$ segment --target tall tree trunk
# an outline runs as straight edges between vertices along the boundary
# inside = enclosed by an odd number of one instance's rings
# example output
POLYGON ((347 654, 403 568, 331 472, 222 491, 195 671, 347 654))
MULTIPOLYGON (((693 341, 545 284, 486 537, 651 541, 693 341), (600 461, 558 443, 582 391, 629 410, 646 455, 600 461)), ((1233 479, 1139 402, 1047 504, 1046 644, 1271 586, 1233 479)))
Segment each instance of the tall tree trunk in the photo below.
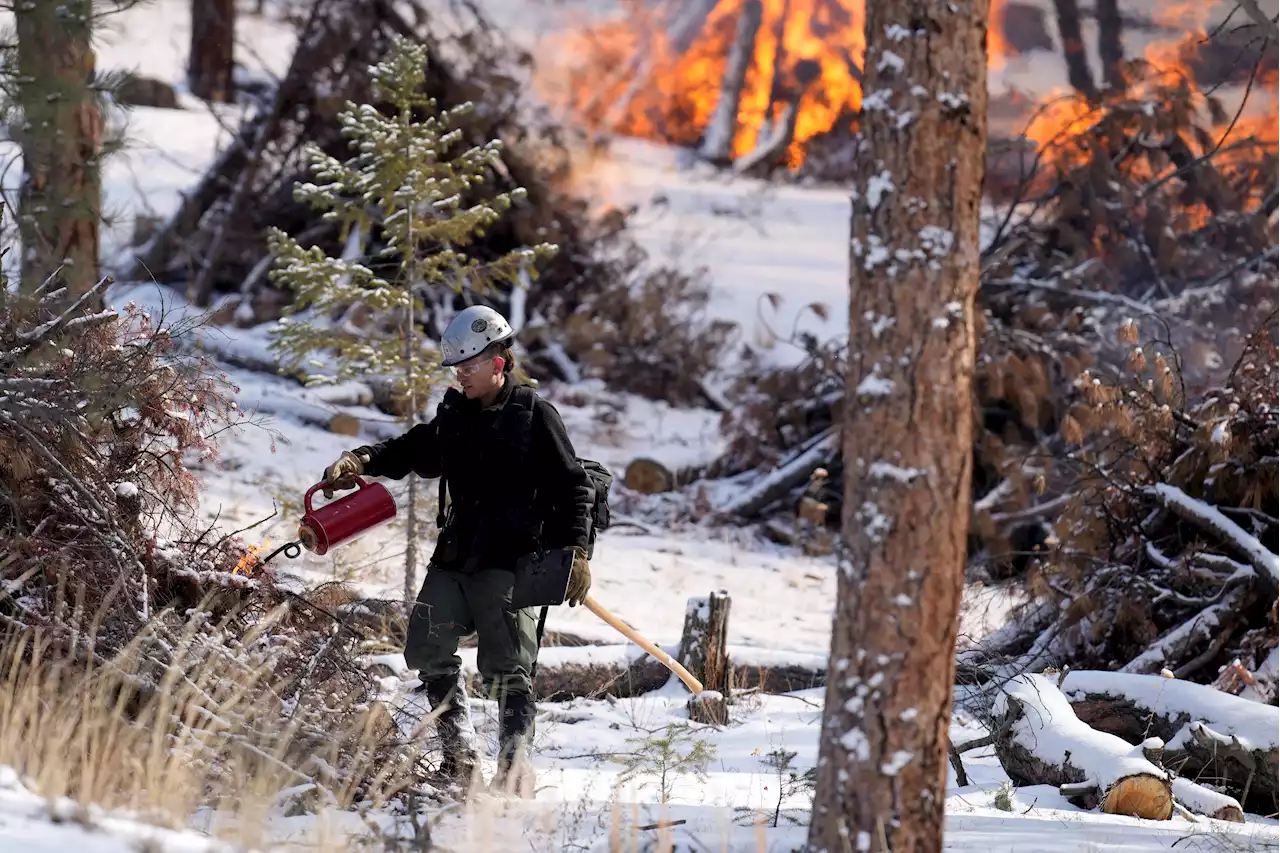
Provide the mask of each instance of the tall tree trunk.
POLYGON ((972 384, 975 356, 974 305, 979 279, 979 207, 987 129, 987 0, 884 0, 867 4, 864 104, 861 126, 865 153, 856 161, 851 235, 850 330, 843 452, 846 466, 842 532, 845 547, 839 576, 810 847, 816 851, 941 851, 949 724, 971 484, 972 384))
POLYGON ((236 6, 235 0, 191 0, 191 35, 188 72, 190 91, 202 99, 212 102, 230 102, 234 96, 234 45, 236 6))
POLYGON ((1107 87, 1118 93, 1125 89, 1124 61, 1125 57, 1122 39, 1124 23, 1117 0, 1097 0, 1096 16, 1099 28, 1099 53, 1102 64, 1103 78, 1107 87))
POLYGON ((24 116, 13 135, 22 147, 24 169, 19 196, 18 224, 23 246, 21 288, 32 291, 61 268, 60 284, 66 286, 68 300, 88 292, 99 279, 100 167, 103 126, 100 99, 92 87, 95 61, 90 45, 93 23, 92 0, 64 0, 56 2, 18 3, 13 7, 18 41, 18 102, 24 116))
POLYGON ((1090 66, 1082 34, 1080 16, 1077 0, 1054 0, 1060 38, 1067 66, 1069 83, 1092 103, 1096 103, 1100 97, 1090 66))

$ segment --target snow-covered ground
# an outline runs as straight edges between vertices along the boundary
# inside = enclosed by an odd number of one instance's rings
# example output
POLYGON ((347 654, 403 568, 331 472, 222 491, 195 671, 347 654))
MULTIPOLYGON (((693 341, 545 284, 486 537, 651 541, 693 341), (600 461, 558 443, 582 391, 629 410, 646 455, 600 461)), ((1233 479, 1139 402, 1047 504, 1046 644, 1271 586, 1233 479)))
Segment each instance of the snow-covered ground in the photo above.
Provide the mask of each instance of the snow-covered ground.
MULTIPOLYGON (((767 763, 773 750, 795 751, 792 768, 798 774, 815 764, 823 691, 745 697, 725 730, 697 728, 693 736, 712 749, 705 779, 678 775, 665 805, 651 773, 619 787, 620 759, 645 749, 643 739, 688 722, 682 690, 673 686, 641 698, 612 701, 579 700, 542 708, 535 747, 540 791, 531 804, 484 799, 442 816, 435 835, 452 851, 607 850, 615 827, 628 847, 631 837, 658 839, 660 831, 633 829, 663 820, 685 821, 672 829, 680 849, 789 851, 802 845, 809 798, 767 763)), ((847 197, 842 191, 795 187, 775 188, 688 171, 676 154, 646 143, 619 143, 580 177, 585 187, 614 203, 641 203, 635 234, 657 258, 709 268, 715 314, 741 323, 746 341, 762 345, 760 306, 767 292, 785 297, 780 309, 762 321, 785 335, 805 305, 821 302, 828 316, 805 313, 798 328, 826 338, 846 323, 847 197)), ((624 507, 645 529, 621 528, 603 535, 593 561, 594 597, 662 645, 678 640, 686 598, 723 588, 733 596, 730 641, 762 658, 811 660, 826 655, 835 587, 835 564, 768 543, 748 531, 710 530, 686 519, 679 504, 650 501, 624 507)), ((205 512, 231 530, 278 515, 243 534, 270 547, 291 540, 302 494, 341 450, 395 433, 399 427, 371 407, 333 406, 325 393, 259 374, 228 368, 243 407, 269 422, 225 436, 220 456, 203 470, 205 512), (361 435, 347 438, 311 424, 343 409, 360 418, 361 435)), ((1018 790, 1008 811, 994 807, 995 791, 1007 779, 989 749, 965 754, 971 785, 948 792, 947 849, 958 851, 1040 851, 1275 850, 1280 842, 1275 820, 1252 819, 1248 826, 1176 819, 1160 825, 1081 811, 1047 787, 1018 790)), ((723 447, 717 415, 706 410, 685 410, 585 386, 548 388, 581 455, 603 461, 618 473, 640 454, 677 466, 708 461, 723 447)), ((218 115, 185 96, 181 111, 137 109, 130 113, 131 147, 105 167, 107 202, 121 213, 166 215, 227 138, 218 115)), ((123 816, 107 816, 48 803, 0 769, 0 850, 111 852, 215 850, 200 834, 154 831, 123 816)), ((189 23, 186 0, 158 0, 121 16, 102 42, 98 61, 103 68, 130 68, 180 85, 189 23)), ((340 577, 372 596, 399 596, 402 569, 396 529, 390 527, 324 559, 308 556, 274 565, 305 583, 340 577)), ((286 816, 282 807, 271 817, 271 835, 287 849, 314 849, 321 834, 341 850, 344 835, 364 831, 354 813, 286 816)), ((245 17, 240 60, 260 73, 280 74, 287 64, 294 36, 278 24, 245 17)), ((1012 602, 1000 587, 967 590, 963 631, 974 638, 999 625, 1012 602)), ((557 608, 548 626, 615 644, 621 639, 583 608, 557 608)), ((263 354, 267 329, 226 330, 210 344, 263 354)), ((170 301, 181 308, 178 295, 150 285, 113 288, 113 303, 170 301)), ((497 740, 493 703, 472 700, 473 713, 492 750, 497 740)), ((951 728, 957 742, 981 735, 982 727, 958 713, 951 728)), ((128 214, 106 240, 111 253, 126 244, 132 220, 128 214)), ((549 651, 546 657, 617 653, 617 649, 549 651)), ((408 683, 392 677, 385 686, 400 696, 408 683)), ((372 818, 386 827, 394 818, 381 813, 372 818)), ((794 357, 781 345, 773 357, 794 357)), ((192 826, 209 828, 204 814, 192 826)))

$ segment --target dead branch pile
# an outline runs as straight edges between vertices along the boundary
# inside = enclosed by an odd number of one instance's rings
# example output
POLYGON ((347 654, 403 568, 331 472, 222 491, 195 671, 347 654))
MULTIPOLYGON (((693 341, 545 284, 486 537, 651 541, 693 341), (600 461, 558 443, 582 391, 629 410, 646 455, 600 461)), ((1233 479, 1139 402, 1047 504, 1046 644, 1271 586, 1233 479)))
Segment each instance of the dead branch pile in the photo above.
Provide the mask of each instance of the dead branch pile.
MULTIPOLYGON (((976 577, 1031 573, 1038 592, 1069 605, 1058 619, 1042 621, 1008 649, 1026 666, 1068 663, 1076 666, 1170 668, 1185 677, 1208 681, 1238 657, 1248 673, 1260 666, 1275 638, 1268 618, 1275 600, 1276 507, 1275 348, 1274 312, 1276 149, 1274 128, 1236 125, 1188 81, 1154 74, 1145 84, 1094 108, 1080 101, 1056 138, 1041 148, 985 249, 980 300, 970 563, 976 577)), ((844 341, 801 340, 807 356, 798 368, 754 371, 737 388, 739 404, 724 417, 730 450, 713 468, 717 477, 764 470, 722 514, 745 521, 795 516, 816 466, 830 472, 819 493, 829 528, 840 526, 842 469, 837 438, 846 399, 844 341)))
MULTIPOLYGON (((0 494, 0 642, 25 661, 38 651, 63 670, 91 680, 108 671, 125 713, 153 706, 179 677, 186 706, 165 705, 189 727, 215 718, 231 728, 184 742, 210 750, 211 761, 225 759, 232 740, 247 749, 264 749, 317 785, 324 767, 349 768, 371 749, 399 768, 406 759, 392 754, 400 742, 384 711, 369 717, 375 685, 355 661, 364 638, 338 626, 321 601, 280 591, 266 572, 250 576, 243 540, 196 526, 197 482, 188 465, 216 454, 215 434, 233 423, 247 423, 230 400, 231 386, 204 361, 181 353, 190 325, 148 315, 134 306, 94 313, 84 308, 110 284, 107 279, 71 305, 54 279, 34 294, 13 291, 0 279, 0 494), (231 696, 255 696, 256 713, 277 709, 268 727, 292 738, 287 751, 275 752, 249 729, 267 719, 233 721, 221 704, 231 696)), ((326 786, 353 780, 325 779, 326 786)))
MULTIPOLYGON (((496 138, 504 144, 501 165, 476 192, 494 194, 524 187, 527 197, 468 250, 480 261, 543 242, 558 244, 560 250, 520 287, 482 294, 469 289, 432 295, 418 321, 425 335, 436 339, 455 310, 483 301, 503 312, 521 332, 526 367, 535 377, 601 376, 620 389, 665 395, 684 403, 697 396, 696 379, 705 373, 722 346, 723 336, 692 309, 706 299, 706 286, 691 276, 654 267, 646 253, 625 234, 625 211, 595 211, 568 188, 570 155, 565 132, 525 99, 529 58, 469 4, 451 4, 428 14, 417 4, 397 4, 384 0, 318 0, 300 24, 298 47, 284 78, 187 197, 179 210, 140 250, 129 276, 183 284, 196 304, 209 305, 219 293, 223 319, 246 323, 275 320, 292 295, 271 285, 266 231, 273 226, 334 256, 381 257, 380 263, 392 263, 377 231, 343 240, 336 223, 327 221, 294 197, 294 185, 309 178, 303 145, 313 144, 341 160, 350 154, 337 116, 348 103, 367 104, 373 100, 370 67, 385 57, 397 35, 419 40, 429 49, 426 91, 443 110, 474 104, 461 128, 466 145, 482 145, 496 138), (672 383, 662 365, 679 361, 684 381, 672 383), (575 331, 567 347, 561 331, 572 320, 575 331), (632 319, 621 318, 618 306, 631 307, 632 319)), ((352 317, 331 319, 377 325, 379 317, 352 317)))

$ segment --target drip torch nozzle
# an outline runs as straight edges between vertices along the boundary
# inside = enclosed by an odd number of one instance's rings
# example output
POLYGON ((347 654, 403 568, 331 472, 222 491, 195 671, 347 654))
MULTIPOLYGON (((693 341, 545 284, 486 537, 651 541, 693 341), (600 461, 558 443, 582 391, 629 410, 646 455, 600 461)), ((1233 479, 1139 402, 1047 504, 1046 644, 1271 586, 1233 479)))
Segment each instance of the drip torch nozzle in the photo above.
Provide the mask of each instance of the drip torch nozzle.
POLYGON ((302 548, 300 541, 295 540, 284 545, 271 552, 268 556, 259 563, 260 566, 264 566, 282 552, 291 559, 297 558, 300 555, 302 548))

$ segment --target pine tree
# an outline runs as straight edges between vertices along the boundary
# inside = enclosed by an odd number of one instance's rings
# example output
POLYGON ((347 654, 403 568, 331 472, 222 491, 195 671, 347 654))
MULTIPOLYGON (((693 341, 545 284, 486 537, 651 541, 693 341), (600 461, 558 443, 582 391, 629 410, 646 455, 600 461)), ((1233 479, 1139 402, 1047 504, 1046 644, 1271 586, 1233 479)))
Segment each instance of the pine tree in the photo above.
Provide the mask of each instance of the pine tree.
POLYGON ((986 0, 937 4, 920 0, 883 0, 866 4, 865 98, 859 124, 861 145, 853 173, 848 359, 843 438, 845 469, 841 553, 814 806, 808 842, 814 852, 937 853, 942 850, 948 739, 955 669, 955 653, 971 499, 975 301, 979 286, 980 204, 987 131, 986 0))
MULTIPOLYGON (((322 211, 325 220, 339 222, 347 248, 340 257, 330 257, 319 247, 305 248, 283 231, 273 228, 268 239, 277 263, 271 279, 295 291, 295 300, 281 324, 271 347, 289 361, 317 367, 316 353, 332 352, 334 371, 312 376, 314 383, 372 376, 394 381, 396 394, 406 402, 406 428, 414 423, 418 410, 444 378, 437 345, 420 333, 417 319, 427 296, 444 288, 484 293, 502 281, 518 287, 522 271, 535 279, 538 262, 551 256, 558 247, 543 243, 482 261, 466 250, 526 194, 523 188, 484 197, 488 174, 502 168, 499 141, 463 148, 462 120, 472 108, 470 102, 442 112, 424 90, 428 57, 425 46, 399 38, 388 57, 372 69, 375 97, 382 106, 348 104, 339 118, 353 154, 343 162, 313 146, 306 152, 316 183, 302 182, 295 189, 295 198, 322 211), (395 322, 392 333, 375 323, 330 322, 358 307, 395 322), (380 248, 367 260, 362 251, 375 237, 380 248)), ((416 554, 416 477, 409 475, 405 593, 406 605, 413 603, 416 554)))

